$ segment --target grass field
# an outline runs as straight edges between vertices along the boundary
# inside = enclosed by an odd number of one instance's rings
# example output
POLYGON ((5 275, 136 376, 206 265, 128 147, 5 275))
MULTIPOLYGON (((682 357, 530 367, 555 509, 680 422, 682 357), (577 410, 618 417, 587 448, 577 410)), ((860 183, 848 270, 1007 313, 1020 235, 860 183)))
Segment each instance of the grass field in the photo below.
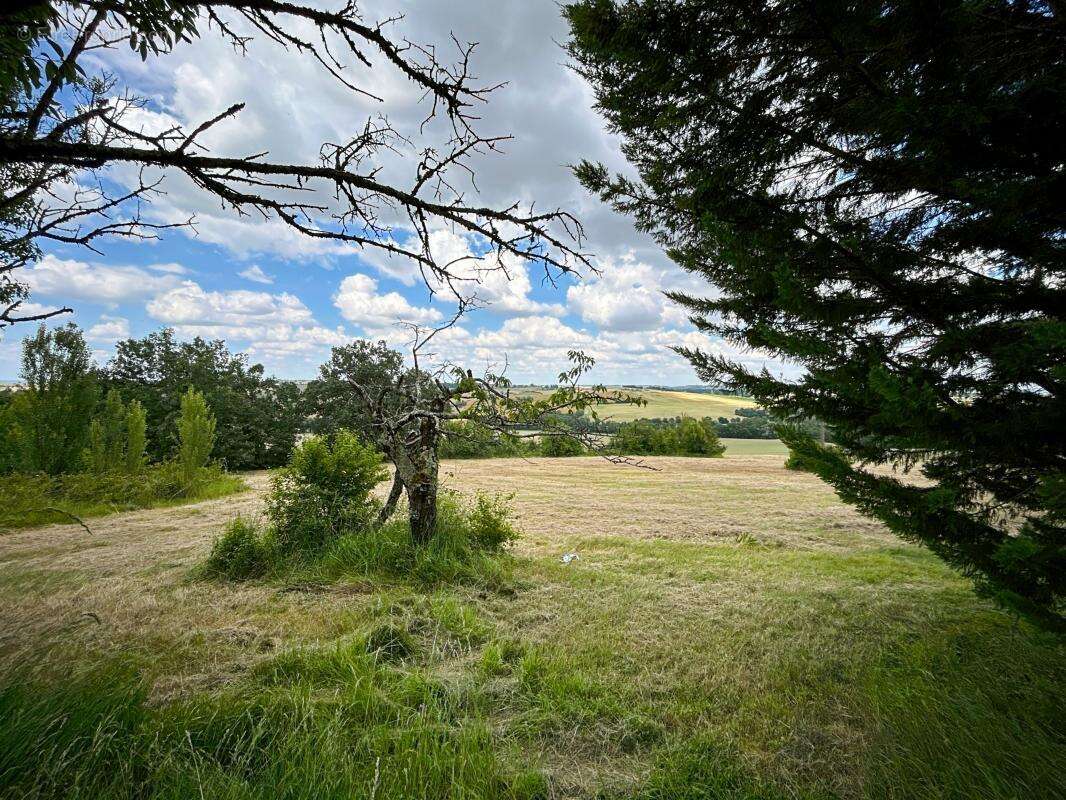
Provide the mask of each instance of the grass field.
POLYGON ((465 491, 481 488, 511 493, 522 538, 515 549, 514 583, 503 590, 376 581, 215 583, 194 576, 222 522, 259 511, 266 475, 250 475, 247 493, 186 507, 119 514, 96 522, 94 535, 59 525, 0 538, 0 797, 257 797, 693 799, 818 798, 1060 798, 1066 795, 1066 647, 994 610, 934 556, 904 543, 842 504, 813 476, 783 470, 781 455, 738 455, 721 459, 651 458, 655 471, 614 466, 594 458, 445 462, 447 482, 465 491), (365 645, 383 630, 405 630, 404 646, 371 658, 365 645))
POLYGON ((778 439, 745 439, 721 438, 720 440, 726 447, 725 457, 765 455, 776 455, 785 456, 789 453, 787 446, 778 439))
MULTIPOLYGON (((643 418, 667 418, 685 415, 697 418, 709 416, 716 418, 720 416, 733 417, 737 408, 754 408, 757 404, 750 399, 732 396, 678 391, 640 389, 642 390, 621 390, 641 397, 646 401, 646 405, 616 405, 599 407, 597 411, 603 417, 623 422, 643 418)), ((518 393, 530 391, 519 387, 518 393)))

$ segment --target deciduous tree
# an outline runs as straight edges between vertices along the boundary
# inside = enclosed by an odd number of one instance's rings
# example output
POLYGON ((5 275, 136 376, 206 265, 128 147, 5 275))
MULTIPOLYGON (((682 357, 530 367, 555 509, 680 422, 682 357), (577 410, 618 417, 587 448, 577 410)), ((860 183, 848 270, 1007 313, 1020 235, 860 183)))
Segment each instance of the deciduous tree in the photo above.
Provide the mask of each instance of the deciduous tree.
POLYGON ((95 249, 109 237, 153 239, 166 229, 193 224, 193 219, 164 222, 147 218, 142 210, 163 192, 165 175, 179 173, 226 208, 278 221, 305 236, 379 250, 412 260, 432 288, 460 291, 455 279, 470 277, 468 261, 475 260, 480 271, 503 269, 506 257, 535 261, 551 276, 589 262, 580 251, 580 224, 567 213, 515 202, 494 208, 468 198, 459 177, 471 176, 474 158, 498 150, 507 135, 483 135, 474 129, 478 111, 495 86, 478 84, 469 67, 475 45, 455 43, 454 60, 440 60, 437 49, 392 36, 392 20, 369 24, 352 0, 334 8, 284 0, 55 0, 7 3, 0 13, 0 250, 0 326, 69 310, 20 313, 27 287, 18 281, 18 269, 37 257, 41 243, 65 243, 95 249), (206 131, 240 123, 241 97, 226 108, 208 108, 188 126, 143 130, 131 117, 147 102, 95 66, 107 49, 128 46, 162 69, 160 57, 204 35, 220 38, 242 53, 266 40, 320 64, 324 80, 334 80, 358 97, 378 101, 376 85, 398 74, 426 98, 426 121, 416 131, 399 131, 379 116, 340 139, 322 143, 318 162, 286 161, 286 154, 208 152, 203 143, 206 131), (430 233, 438 225, 480 238, 485 255, 441 263, 430 248, 430 233), (406 153, 411 177, 400 185, 382 179, 383 159, 397 152, 406 153), (119 185, 106 170, 115 164, 140 168, 139 178, 119 185), (426 124, 438 117, 444 125, 426 124))

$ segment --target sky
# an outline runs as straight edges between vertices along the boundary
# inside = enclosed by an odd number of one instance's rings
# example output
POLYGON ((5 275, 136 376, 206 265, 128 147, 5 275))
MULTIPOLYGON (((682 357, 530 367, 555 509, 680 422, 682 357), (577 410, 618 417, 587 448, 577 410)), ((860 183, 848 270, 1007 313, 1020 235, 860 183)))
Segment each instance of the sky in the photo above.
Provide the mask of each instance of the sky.
MULTIPOLYGON (((469 198, 498 207, 535 200, 537 209, 564 207, 582 219, 596 270, 550 284, 538 268, 513 263, 509 280, 499 273, 487 275, 477 293, 484 305, 434 342, 436 355, 478 371, 504 367, 515 383, 549 383, 566 365, 567 350, 579 349, 597 358, 590 379, 607 384, 686 384, 698 382, 690 365, 669 349, 671 345, 697 346, 778 373, 782 366, 699 333, 662 291, 677 288, 706 297, 714 288, 674 266, 649 237, 583 190, 568 167, 584 158, 627 170, 619 145, 595 112, 591 89, 567 65, 565 23, 551 0, 420 0, 360 3, 367 23, 402 13, 405 18, 386 29, 393 38, 435 45, 442 59, 455 52, 448 36, 478 43, 471 63, 482 84, 505 83, 479 111, 481 135, 512 134, 503 151, 475 159, 476 187, 463 186, 469 198)), ((64 304, 76 308, 68 319, 83 327, 98 360, 105 363, 117 341, 169 326, 182 338, 220 338, 281 378, 313 378, 331 348, 358 338, 384 339, 402 350, 410 336, 399 323, 433 324, 449 318, 454 307, 439 295, 433 299, 411 263, 341 243, 308 239, 276 221, 236 215, 177 175, 166 175, 162 195, 145 210, 145 218, 162 223, 195 217, 195 228, 167 231, 157 242, 106 242, 101 255, 73 247, 53 247, 21 277, 32 287, 30 310, 64 304)), ((177 122, 188 130, 238 101, 248 104, 236 120, 214 127, 203 140, 215 154, 233 156, 266 150, 277 161, 316 163, 321 143, 347 141, 372 117, 384 115, 417 146, 442 143, 438 127, 418 132, 429 107, 415 87, 376 56, 371 71, 354 64, 348 73, 385 102, 352 93, 312 61, 256 36, 243 56, 202 25, 202 38, 163 57, 143 62, 125 47, 97 52, 86 66, 111 72, 149 103, 133 119, 143 130, 160 130, 177 122)), ((30 329, 17 327, 0 335, 0 379, 17 379, 20 340, 30 329)), ((442 227, 433 232, 433 253, 445 256, 470 252, 476 244, 442 227)), ((382 176, 403 186, 412 180, 410 152, 381 161, 382 176)), ((121 184, 131 176, 114 169, 109 178, 121 184)))

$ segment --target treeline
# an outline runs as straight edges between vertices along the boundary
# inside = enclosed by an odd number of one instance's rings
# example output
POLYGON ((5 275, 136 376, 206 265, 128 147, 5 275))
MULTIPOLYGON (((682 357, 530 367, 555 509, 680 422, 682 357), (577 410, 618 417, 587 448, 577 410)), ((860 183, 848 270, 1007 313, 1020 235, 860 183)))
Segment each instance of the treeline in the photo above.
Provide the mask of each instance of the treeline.
POLYGON ((191 384, 171 383, 172 398, 150 390, 148 383, 118 382, 109 368, 97 368, 81 331, 74 324, 51 330, 41 326, 35 335, 23 341, 21 387, 0 392, 0 491, 6 500, 0 508, 0 528, 37 524, 186 499, 202 499, 241 489, 243 482, 225 473, 220 463, 210 461, 219 439, 225 440, 227 431, 218 436, 218 421, 203 392, 191 384), (173 404, 173 411, 164 417, 159 410, 173 404))

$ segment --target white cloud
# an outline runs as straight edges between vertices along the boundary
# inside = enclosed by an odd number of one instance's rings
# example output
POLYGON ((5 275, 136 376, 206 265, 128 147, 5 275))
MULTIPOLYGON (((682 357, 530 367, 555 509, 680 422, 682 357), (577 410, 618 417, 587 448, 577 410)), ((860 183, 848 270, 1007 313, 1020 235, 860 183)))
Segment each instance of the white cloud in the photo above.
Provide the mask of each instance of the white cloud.
POLYGON ((357 324, 370 335, 380 335, 395 328, 398 323, 425 325, 441 321, 444 315, 436 308, 412 306, 402 295, 395 291, 382 294, 377 294, 377 281, 363 274, 354 274, 343 279, 333 299, 335 305, 346 319, 357 324))
POLYGON ((159 263, 147 265, 147 269, 154 271, 168 274, 181 275, 189 274, 189 270, 181 264, 170 262, 168 263, 159 263))
POLYGON ((102 315, 99 322, 89 328, 86 335, 90 341, 106 344, 112 344, 130 337, 130 328, 128 319, 121 317, 113 317, 102 315))
POLYGON ((196 325, 213 325, 217 324, 242 325, 266 320, 288 324, 306 324, 312 321, 312 313, 300 299, 289 293, 273 294, 266 292, 239 290, 226 292, 206 291, 196 283, 187 281, 180 286, 167 291, 150 300, 146 307, 151 316, 167 324, 196 325))
POLYGON ((46 255, 33 266, 22 272, 18 277, 26 282, 36 297, 55 297, 63 302, 84 301, 99 303, 113 307, 120 303, 144 298, 174 286, 179 282, 175 275, 156 275, 140 267, 92 263, 46 255))
POLYGON ((274 278, 266 273, 257 265, 253 265, 238 273, 242 277, 250 281, 268 285, 274 283, 274 278))
MULTIPOLYGON (((600 274, 568 288, 567 299, 569 308, 586 322, 594 324, 602 330, 613 331, 647 331, 659 329, 669 325, 686 325, 686 312, 662 294, 664 290, 675 288, 693 289, 691 280, 679 270, 669 270, 638 261, 632 253, 616 261, 604 264, 600 274)), ((707 294, 707 287, 695 287, 699 294, 707 294)))
POLYGON ((274 367, 282 366, 288 374, 310 374, 314 366, 322 361, 328 347, 347 343, 351 338, 342 328, 330 329, 317 324, 309 307, 292 294, 241 290, 222 292, 205 290, 196 283, 188 281, 153 298, 146 306, 149 315, 160 322, 174 327, 178 335, 221 339, 274 367), (297 368, 289 360, 300 356, 303 365, 297 368))

